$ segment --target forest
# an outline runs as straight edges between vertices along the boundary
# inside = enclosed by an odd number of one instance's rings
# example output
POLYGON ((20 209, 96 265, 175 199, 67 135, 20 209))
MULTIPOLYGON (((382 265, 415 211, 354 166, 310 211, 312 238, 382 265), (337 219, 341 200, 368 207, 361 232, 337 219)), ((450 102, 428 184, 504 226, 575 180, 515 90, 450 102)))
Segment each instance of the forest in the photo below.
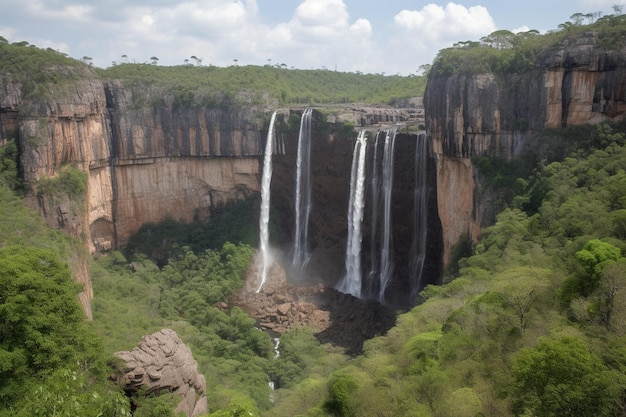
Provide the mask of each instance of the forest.
MULTIPOLYGON (((142 229, 124 250, 90 258, 89 267, 94 291, 93 320, 86 321, 76 295, 80 290, 68 267, 68 260, 85 250, 81 242, 47 227, 41 217, 24 204, 25 185, 20 182, 17 144, 10 139, 0 149, 0 416, 129 416, 144 417, 174 416, 169 396, 127 396, 107 378, 117 365, 113 352, 131 349, 142 336, 166 327, 174 329, 192 350, 208 386, 209 416, 411 416, 415 417, 536 416, 626 416, 626 137, 625 123, 603 123, 595 125, 564 128, 545 132, 545 138, 564 145, 564 158, 529 159, 521 170, 518 161, 473 161, 488 185, 499 191, 507 206, 477 242, 460 247, 441 284, 424 288, 419 305, 398 314, 394 328, 366 342, 359 355, 348 355, 339 348, 319 343, 312 329, 303 327, 281 335, 281 356, 274 357, 271 336, 256 329, 254 321, 239 308, 225 310, 216 307, 241 287, 258 238, 253 221, 245 220, 259 204, 254 198, 217 207, 207 223, 180 224, 168 219, 145 228, 168 238, 166 265, 159 262, 142 229), (269 381, 276 381, 278 389, 271 391, 269 381)), ((239 87, 258 72, 268 78, 268 88, 275 88, 272 77, 286 82, 281 73, 298 74, 283 68, 164 68, 147 65, 123 64, 103 71, 103 76, 122 77, 117 71, 137 71, 137 83, 146 75, 182 71, 230 71, 239 87)), ((0 44, 0 63, 5 66, 9 56, 21 71, 28 72, 41 50, 0 44), (34 57, 20 56, 19 47, 34 57)), ((329 92, 296 91, 295 83, 285 87, 284 103, 332 100, 329 92)), ((454 54, 470 63, 478 49, 461 47, 442 52, 433 71, 448 71, 447 61, 454 54)), ((48 185, 84 194, 86 179, 71 170, 59 181, 48 185)), ((340 94, 342 100, 360 99, 358 85, 340 94)), ((608 20, 597 22, 595 27, 619 30, 608 20)), ((376 98, 386 102, 402 95, 394 94, 376 98)), ((315 76, 347 77, 328 71, 315 76)), ((224 93, 239 91, 235 83, 224 93)))

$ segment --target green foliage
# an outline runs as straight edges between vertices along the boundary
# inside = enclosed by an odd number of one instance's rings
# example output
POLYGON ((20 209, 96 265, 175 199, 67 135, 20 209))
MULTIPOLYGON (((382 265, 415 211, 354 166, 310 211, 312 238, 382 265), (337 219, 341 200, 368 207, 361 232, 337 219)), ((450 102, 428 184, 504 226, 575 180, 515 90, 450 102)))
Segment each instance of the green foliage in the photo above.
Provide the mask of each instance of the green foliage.
POLYGON ((37 192, 51 197, 67 196, 74 200, 79 200, 83 198, 87 189, 87 183, 88 177, 87 173, 75 167, 70 166, 66 166, 61 169, 56 177, 48 177, 40 179, 37 185, 37 192))
POLYGON ((292 70, 267 66, 232 66, 225 68, 213 66, 180 66, 164 67, 147 64, 122 64, 98 71, 103 77, 122 80, 126 85, 133 87, 135 99, 142 95, 141 91, 152 90, 151 102, 135 103, 139 105, 162 105, 166 102, 172 102, 174 107, 183 107, 203 106, 209 107, 224 106, 245 102, 250 103, 264 103, 266 93, 283 105, 307 105, 329 103, 348 103, 357 102, 387 104, 393 104, 403 99, 423 95, 427 78, 419 76, 404 77, 375 74, 345 73, 321 69, 315 70, 292 70))
POLYGON ((516 397, 514 411, 516 415, 526 415, 528 410, 534 415, 547 417, 554 416, 612 416, 616 411, 615 406, 623 389, 623 382, 618 382, 620 377, 604 366, 600 358, 593 354, 584 343, 577 339, 565 336, 557 339, 544 339, 534 348, 522 349, 516 356, 513 363, 513 374, 515 379, 516 397))
POLYGON ((614 15, 605 17, 592 24, 584 25, 568 23, 563 24, 560 31, 552 31, 545 34, 540 34, 535 30, 514 34, 510 32, 501 30, 484 37, 479 41, 471 41, 457 42, 453 47, 440 50, 431 68, 429 76, 436 77, 443 77, 455 74, 467 75, 491 72, 497 74, 535 70, 535 65, 542 57, 567 40, 571 40, 583 33, 593 31, 597 34, 599 47, 609 50, 618 50, 626 44, 626 19, 620 15, 614 15))
POLYGON ((592 239, 586 243, 582 250, 576 252, 576 258, 584 267, 587 273, 592 277, 598 277, 606 266, 618 260, 621 256, 619 248, 598 239, 592 239))
POLYGON ((50 86, 62 86, 62 89, 71 88, 70 84, 75 80, 88 77, 93 75, 88 66, 61 53, 50 48, 41 49, 24 41, 12 44, 0 42, 0 79, 6 82, 21 83, 24 99, 39 99, 50 96, 50 86))
POLYGON ((357 415, 355 412, 351 399, 353 392, 357 389, 358 385, 356 381, 349 375, 339 375, 331 384, 329 392, 329 398, 325 404, 325 409, 332 415, 338 417, 349 417, 357 415))
POLYGON ((519 157, 508 160, 501 158, 484 157, 478 158, 473 161, 474 166, 478 169, 482 186, 496 191, 499 195, 503 203, 510 203, 515 195, 521 194, 524 190, 524 183, 523 179, 531 175, 533 169, 537 163, 536 156, 530 153, 519 157))
POLYGON ((276 388, 289 388, 299 383, 307 376, 311 373, 315 365, 322 361, 323 357, 329 354, 319 343, 311 330, 304 328, 300 328, 291 331, 281 336, 280 341, 280 356, 271 361, 268 372, 272 381, 274 381, 276 388))
POLYGON ((258 222, 255 217, 258 204, 258 199, 254 197, 249 197, 244 200, 232 200, 226 203, 213 207, 208 222, 197 219, 189 223, 180 222, 167 218, 157 224, 151 223, 142 225, 135 235, 131 236, 125 250, 126 257, 132 258, 136 254, 145 254, 161 266, 165 265, 171 257, 183 254, 182 248, 186 246, 194 252, 199 253, 207 249, 220 250, 225 242, 235 242, 255 246, 258 240, 258 222))
MULTIPOLYGON (((173 394, 165 394, 157 396, 149 395, 140 395, 135 396, 133 399, 136 409, 133 413, 133 417, 177 417, 173 410, 177 406, 181 399, 180 396, 173 394)), ((185 413, 180 412, 180 417, 184 417, 185 413)))
POLYGON ((18 175, 18 167, 19 157, 17 145, 15 139, 9 138, 3 146, 0 146, 0 186, 5 186, 14 190, 21 187, 21 181, 18 175))
POLYGON ((121 253, 115 252, 96 261, 91 269, 95 296, 93 307, 95 324, 100 333, 106 336, 106 348, 108 352, 132 349, 142 335, 167 327, 174 329, 192 350, 200 371, 207 379, 207 386, 216 387, 208 392, 209 400, 216 408, 210 411, 226 410, 235 398, 241 398, 259 408, 269 408, 268 364, 273 354, 273 347, 268 335, 255 328, 255 321, 240 309, 235 307, 223 310, 216 307, 217 303, 225 304, 236 289, 241 288, 244 274, 251 261, 252 251, 248 245, 226 243, 218 250, 206 250, 197 254, 188 247, 182 247, 177 255, 162 269, 143 255, 135 255, 133 262, 128 263, 121 253))
POLYGON ((87 326, 84 314, 76 296, 79 288, 71 278, 67 265, 60 262, 54 253, 31 247, 8 246, 0 249, 0 405, 5 409, 29 410, 25 415, 49 415, 56 409, 57 415, 71 416, 99 410, 107 415, 123 415, 128 405, 115 396, 106 397, 104 392, 111 388, 102 383, 106 377, 106 369, 102 360, 99 341, 87 326))

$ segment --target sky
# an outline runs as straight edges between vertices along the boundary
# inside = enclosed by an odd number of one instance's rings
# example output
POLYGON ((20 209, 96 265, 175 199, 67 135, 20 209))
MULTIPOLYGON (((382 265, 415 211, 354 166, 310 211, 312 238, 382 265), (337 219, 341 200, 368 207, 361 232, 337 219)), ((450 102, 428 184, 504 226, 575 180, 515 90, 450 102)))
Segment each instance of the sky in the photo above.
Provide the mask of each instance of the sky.
POLYGON ((614 14, 613 5, 625 4, 626 0, 463 0, 449 1, 384 0, 84 0, 0 0, 0 34, 10 42, 26 41, 41 48, 52 48, 77 59, 88 57, 93 65, 103 69, 122 62, 150 63, 155 56, 158 65, 180 65, 186 63, 197 65, 273 65, 301 69, 326 69, 347 72, 380 73, 391 75, 420 74, 420 66, 431 64, 438 51, 460 41, 477 41, 496 30, 509 30, 515 33, 532 29, 544 32, 557 29, 575 13, 589 13, 614 14))

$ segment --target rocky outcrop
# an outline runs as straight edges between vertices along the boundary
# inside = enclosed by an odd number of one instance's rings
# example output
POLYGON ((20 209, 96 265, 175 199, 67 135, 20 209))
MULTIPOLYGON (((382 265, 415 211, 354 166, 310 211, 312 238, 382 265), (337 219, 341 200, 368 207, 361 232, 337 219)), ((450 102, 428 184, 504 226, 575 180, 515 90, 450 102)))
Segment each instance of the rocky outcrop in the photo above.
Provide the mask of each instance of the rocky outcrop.
POLYGON ((198 373, 197 366, 190 349, 185 345, 174 331, 169 329, 163 329, 158 332, 144 337, 132 351, 118 352, 114 354, 124 362, 123 368, 116 374, 111 377, 128 395, 133 396, 141 389, 142 395, 166 393, 172 393, 180 396, 181 400, 174 411, 177 415, 182 412, 189 417, 195 417, 207 414, 206 383, 204 376, 198 373))
POLYGON ((296 284, 288 282, 284 266, 286 261, 275 256, 275 261, 270 268, 266 282, 258 293, 258 269, 252 268, 248 271, 244 287, 228 303, 219 303, 218 307, 224 309, 236 306, 241 308, 257 321, 260 328, 278 336, 288 331, 302 327, 314 329, 316 338, 322 343, 327 343, 344 348, 348 354, 361 354, 364 341, 376 336, 385 334, 395 323, 395 311, 375 301, 359 299, 347 294, 342 293, 319 283, 300 282, 296 284))
POLYGON ((505 74, 484 73, 469 75, 463 74, 429 78, 424 100, 427 130, 432 140, 432 151, 437 162, 437 198, 444 236, 444 258, 447 262, 452 247, 463 235, 475 239, 482 228, 494 221, 494 211, 484 207, 492 202, 479 191, 477 174, 470 160, 475 157, 513 158, 527 152, 536 152, 542 149, 541 135, 545 129, 623 119, 626 111, 626 91, 623 81, 626 77, 626 58, 622 51, 602 49, 595 32, 587 32, 545 52, 533 68, 505 74))

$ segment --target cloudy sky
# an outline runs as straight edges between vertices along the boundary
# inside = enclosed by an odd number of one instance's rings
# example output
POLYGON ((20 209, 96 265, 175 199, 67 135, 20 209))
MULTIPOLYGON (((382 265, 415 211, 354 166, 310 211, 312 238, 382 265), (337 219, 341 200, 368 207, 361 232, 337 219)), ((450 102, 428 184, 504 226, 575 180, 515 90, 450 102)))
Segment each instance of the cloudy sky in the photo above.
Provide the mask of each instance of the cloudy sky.
POLYGON ((229 66, 236 60, 238 65, 282 64, 300 69, 325 68, 342 71, 409 75, 418 72, 419 65, 430 64, 438 51, 458 41, 476 40, 496 30, 505 29, 517 32, 535 28, 542 32, 555 29, 575 13, 601 12, 605 15, 614 13, 613 4, 624 4, 625 0, 458 0, 452 1, 382 0, 84 0, 0 0, 0 35, 11 42, 26 41, 39 47, 51 47, 75 58, 90 57, 94 65, 105 68, 116 62, 150 62, 151 57, 158 57, 158 65, 180 65, 194 56, 204 65, 229 66))

